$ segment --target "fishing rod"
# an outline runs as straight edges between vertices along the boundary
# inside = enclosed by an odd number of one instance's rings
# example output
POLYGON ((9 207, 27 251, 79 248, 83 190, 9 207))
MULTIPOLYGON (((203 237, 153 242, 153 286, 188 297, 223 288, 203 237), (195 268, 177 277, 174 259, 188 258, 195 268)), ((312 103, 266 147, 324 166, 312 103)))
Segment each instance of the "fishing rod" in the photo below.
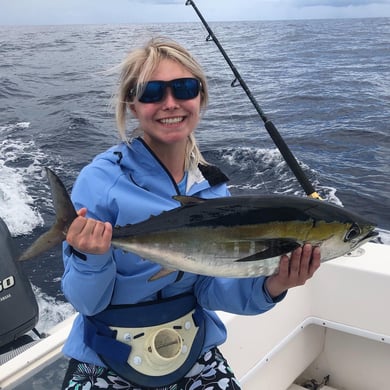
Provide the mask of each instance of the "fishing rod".
POLYGON ((191 5, 197 14, 209 34, 206 39, 206 41, 214 41, 214 42, 230 67, 235 77, 231 84, 232 87, 237 86, 237 82, 240 84, 263 121, 266 129, 288 165, 294 174, 307 195, 312 198, 321 199, 319 195, 315 190, 313 186, 308 179, 286 143, 273 123, 266 115, 257 102, 251 91, 230 59, 215 35, 210 27, 195 4, 193 0, 187 0, 185 5, 191 5))

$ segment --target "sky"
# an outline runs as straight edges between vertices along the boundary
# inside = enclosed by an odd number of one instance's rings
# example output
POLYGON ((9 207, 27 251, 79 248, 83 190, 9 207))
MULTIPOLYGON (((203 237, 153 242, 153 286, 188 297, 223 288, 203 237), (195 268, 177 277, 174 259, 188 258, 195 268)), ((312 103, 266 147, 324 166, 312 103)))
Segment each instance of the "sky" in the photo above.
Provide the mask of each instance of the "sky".
MULTIPOLYGON (((185 6, 185 0, 0 0, 0 25, 95 24, 140 23, 190 22, 200 21, 191 6, 185 6)), ((196 5, 207 21, 262 20, 310 19, 331 18, 379 17, 381 16, 390 17, 390 0, 194 0, 196 5)))

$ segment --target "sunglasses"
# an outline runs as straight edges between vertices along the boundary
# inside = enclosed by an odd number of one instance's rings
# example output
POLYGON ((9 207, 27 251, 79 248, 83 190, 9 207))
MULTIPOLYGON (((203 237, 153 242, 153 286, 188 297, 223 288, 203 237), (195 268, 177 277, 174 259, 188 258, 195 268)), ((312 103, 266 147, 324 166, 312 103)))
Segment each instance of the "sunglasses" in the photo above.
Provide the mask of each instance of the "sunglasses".
MULTIPOLYGON (((198 79, 194 78, 179 78, 174 80, 166 81, 152 80, 143 85, 143 91, 142 95, 138 99, 138 101, 144 103, 153 103, 160 102, 164 97, 166 93, 166 89, 169 87, 171 88, 171 92, 176 99, 183 100, 188 100, 193 99, 198 96, 201 87, 201 83, 198 79)), ((130 96, 134 97, 135 93, 135 89, 130 90, 130 96)))

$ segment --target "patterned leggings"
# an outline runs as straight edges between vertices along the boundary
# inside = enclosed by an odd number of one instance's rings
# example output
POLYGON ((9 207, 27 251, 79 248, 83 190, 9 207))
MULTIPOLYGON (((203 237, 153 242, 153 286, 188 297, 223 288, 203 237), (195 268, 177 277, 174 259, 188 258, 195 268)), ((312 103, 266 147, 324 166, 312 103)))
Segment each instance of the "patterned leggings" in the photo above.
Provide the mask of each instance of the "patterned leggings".
POLYGON ((217 348, 213 348, 198 359, 197 363, 193 367, 179 382, 165 387, 153 388, 142 388, 123 379, 112 371, 106 368, 80 362, 74 359, 70 360, 69 366, 64 379, 62 390, 86 390, 101 389, 140 390, 240 390, 241 388, 227 362, 217 348))

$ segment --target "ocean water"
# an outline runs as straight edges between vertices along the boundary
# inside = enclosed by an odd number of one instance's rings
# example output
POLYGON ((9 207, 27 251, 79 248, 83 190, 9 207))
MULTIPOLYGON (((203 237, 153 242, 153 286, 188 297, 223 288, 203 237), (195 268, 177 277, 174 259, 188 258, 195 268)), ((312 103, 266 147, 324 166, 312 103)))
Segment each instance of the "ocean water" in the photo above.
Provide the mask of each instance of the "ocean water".
MULTIPOLYGON (((49 188, 44 173, 45 165, 55 170, 70 190, 79 170, 96 155, 118 141, 112 106, 118 75, 116 67, 128 51, 154 36, 166 36, 177 40, 188 48, 202 64, 209 79, 210 103, 196 132, 198 141, 208 160, 218 165, 230 178, 230 189, 233 194, 249 194, 284 193, 305 195, 302 189, 275 147, 255 110, 240 87, 230 87, 234 76, 213 42, 206 42, 207 33, 200 23, 148 25, 92 25, 0 27, 0 217, 6 221, 21 251, 52 224, 54 215, 49 188)), ((268 21, 209 23, 216 35, 267 116, 272 120, 322 197, 357 212, 378 224, 381 241, 390 245, 390 52, 390 18, 385 18, 344 20, 268 21)), ((39 299, 41 318, 37 328, 43 332, 70 314, 73 310, 64 300, 60 288, 60 279, 63 271, 60 248, 23 264, 39 299)))

